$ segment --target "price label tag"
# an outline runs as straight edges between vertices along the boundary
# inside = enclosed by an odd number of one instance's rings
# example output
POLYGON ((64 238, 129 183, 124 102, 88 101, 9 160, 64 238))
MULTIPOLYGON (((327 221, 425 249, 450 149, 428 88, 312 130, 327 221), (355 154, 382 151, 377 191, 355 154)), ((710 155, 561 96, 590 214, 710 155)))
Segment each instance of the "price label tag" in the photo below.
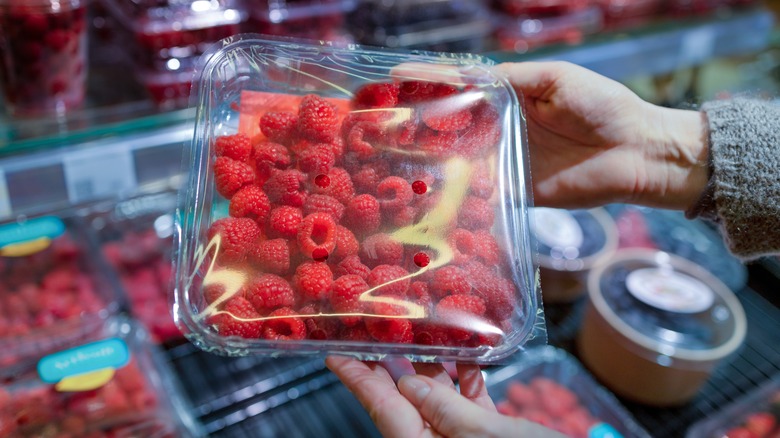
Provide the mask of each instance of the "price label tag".
POLYGON ((12 213, 11 204, 4 172, 0 168, 0 219, 8 218, 12 213))
POLYGON ((68 195, 71 203, 78 203, 103 198, 114 197, 123 192, 134 190, 137 185, 134 166, 134 161, 131 153, 127 148, 120 150, 90 151, 78 151, 68 154, 63 159, 63 166, 68 195))

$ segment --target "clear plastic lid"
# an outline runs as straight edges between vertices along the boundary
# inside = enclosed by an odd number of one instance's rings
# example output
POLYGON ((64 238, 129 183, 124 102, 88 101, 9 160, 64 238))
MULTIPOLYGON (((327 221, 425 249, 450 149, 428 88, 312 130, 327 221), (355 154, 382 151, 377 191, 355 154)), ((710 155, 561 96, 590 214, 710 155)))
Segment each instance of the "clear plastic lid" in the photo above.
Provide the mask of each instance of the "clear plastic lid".
MULTIPOLYGON (((247 14, 243 12, 239 0, 193 0, 171 1, 101 0, 103 3, 119 21, 123 25, 139 34, 150 35, 160 35, 159 38, 167 38, 175 41, 150 43, 150 46, 170 47, 187 45, 176 36, 186 32, 201 30, 205 32, 201 37, 206 40, 214 41, 227 35, 222 34, 209 38, 208 29, 218 29, 222 27, 240 24, 247 18, 247 14)), ((188 40, 197 37, 193 35, 188 40)))
POLYGON ((228 40, 206 57, 193 85, 192 102, 197 108, 194 143, 183 164, 190 177, 183 190, 177 218, 176 310, 180 327, 197 346, 230 354, 268 353, 277 354, 342 352, 366 359, 397 355, 425 361, 452 360, 486 362, 499 360, 532 341, 544 341, 544 327, 528 234, 529 185, 524 126, 517 97, 503 78, 492 73, 490 63, 473 55, 405 53, 244 37, 228 40))
POLYGON ((589 278, 590 297, 596 309, 608 323, 633 342, 646 349, 674 358, 693 361, 709 361, 723 357, 734 351, 743 341, 746 331, 746 323, 744 311, 736 296, 721 282, 701 267, 668 253, 649 250, 623 250, 617 252, 609 262, 591 271, 589 278))
POLYGON ((488 372, 485 381, 488 392, 497 405, 497 409, 504 415, 526 418, 557 430, 571 437, 593 438, 609 436, 613 437, 650 438, 648 434, 610 392, 598 384, 576 359, 564 350, 549 345, 530 349, 516 357, 516 361, 508 365, 488 372), (613 431, 612 435, 605 434, 609 430, 613 431))

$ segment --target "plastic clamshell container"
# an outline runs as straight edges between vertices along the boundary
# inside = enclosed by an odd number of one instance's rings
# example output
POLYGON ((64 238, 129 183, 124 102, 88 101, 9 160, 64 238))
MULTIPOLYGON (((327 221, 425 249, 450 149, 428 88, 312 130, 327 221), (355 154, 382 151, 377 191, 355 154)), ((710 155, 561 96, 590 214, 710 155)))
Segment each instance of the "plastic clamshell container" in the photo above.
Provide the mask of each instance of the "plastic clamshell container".
POLYGON ((530 342, 544 341, 543 314, 535 282, 528 230, 527 153, 518 97, 504 79, 491 73, 488 61, 473 55, 406 53, 307 44, 245 36, 225 42, 205 59, 192 88, 197 112, 192 155, 183 160, 189 178, 183 189, 177 218, 176 301, 177 323, 188 338, 202 349, 233 355, 344 352, 368 360, 400 355, 419 361, 497 362, 530 342), (270 118, 299 117, 290 130, 274 131, 270 118), (253 156, 245 149, 247 140, 254 149, 253 156), (241 186, 243 195, 231 192, 241 186))
POLYGON ((618 395, 647 405, 670 406, 685 403, 695 396, 717 365, 742 345, 747 329, 745 313, 738 299, 728 287, 703 268, 689 261, 664 252, 638 249, 619 250, 609 261, 591 271, 588 279, 589 299, 577 343, 580 359, 599 380, 618 395))
POLYGON ((614 221, 607 211, 602 208, 586 210, 567 210, 536 207, 531 211, 535 216, 531 230, 537 248, 543 299, 544 303, 557 303, 574 301, 587 292, 586 280, 589 270, 612 255, 616 251, 618 243, 617 228, 614 221))
POLYGON ((176 326, 170 312, 169 289, 172 285, 173 271, 171 260, 173 247, 173 221, 177 200, 176 193, 165 192, 133 198, 119 202, 103 203, 89 207, 83 214, 88 226, 94 233, 103 256, 115 270, 128 301, 132 315, 145 326, 156 343, 179 340, 183 336, 176 326))
POLYGON ((502 17, 497 20, 494 33, 498 44, 501 49, 518 53, 524 53, 543 46, 558 44, 568 44, 572 45, 581 43, 585 36, 591 35, 602 29, 603 25, 602 11, 595 7, 591 7, 584 9, 576 10, 558 15, 513 17, 502 17))
POLYGON ((201 427, 191 415, 192 410, 162 352, 152 345, 145 330, 133 320, 119 317, 109 319, 91 333, 73 341, 69 345, 50 350, 0 371, 3 379, 0 388, 0 437, 31 436, 101 436, 185 438, 206 436, 201 427))
POLYGON ((591 3, 586 0, 497 0, 493 3, 497 9, 502 12, 514 16, 546 16, 565 15, 574 11, 584 9, 591 3))
POLYGON ((769 437, 776 436, 780 429, 780 375, 776 375, 773 379, 767 381, 757 388, 704 419, 692 425, 686 433, 686 438, 713 438, 747 436, 762 436, 769 437), (762 435, 757 435, 757 427, 750 432, 751 426, 757 426, 766 432, 762 435))
POLYGON ((278 36, 348 42, 350 38, 349 34, 344 27, 346 15, 355 8, 357 1, 353 0, 307 0, 291 2, 270 0, 262 1, 253 0, 246 3, 246 11, 249 17, 244 27, 244 32, 278 36))
POLYGON ((90 246, 83 227, 72 219, 55 216, 38 216, 0 224, 0 343, 0 364, 7 365, 32 354, 70 342, 74 338, 93 331, 108 317, 118 312, 121 304, 114 285, 107 277, 103 266, 90 246))
MULTIPOLYGON (((576 437, 570 426, 578 427, 583 422, 581 418, 576 420, 571 417, 583 417, 582 412, 575 412, 581 408, 589 415, 584 415, 589 430, 605 429, 602 424, 608 425, 626 438, 649 438, 650 436, 610 392, 597 383, 575 358, 564 350, 551 346, 542 346, 529 349, 518 356, 515 362, 488 372, 485 381, 487 391, 504 414, 524 417, 524 412, 533 416, 532 411, 547 413, 546 418, 552 421, 548 426, 576 437), (536 386, 540 384, 539 390, 549 389, 550 380, 564 388, 576 397, 576 404, 570 403, 566 407, 557 393, 548 394, 556 400, 545 400, 535 395, 529 400, 524 397, 515 397, 513 386, 522 386, 532 391, 519 391, 525 394, 535 394, 536 386), (550 409, 557 412, 546 412, 550 409)), ((610 435, 585 435, 579 434, 585 437, 610 435)), ((572 402, 569 394, 566 399, 572 402)))

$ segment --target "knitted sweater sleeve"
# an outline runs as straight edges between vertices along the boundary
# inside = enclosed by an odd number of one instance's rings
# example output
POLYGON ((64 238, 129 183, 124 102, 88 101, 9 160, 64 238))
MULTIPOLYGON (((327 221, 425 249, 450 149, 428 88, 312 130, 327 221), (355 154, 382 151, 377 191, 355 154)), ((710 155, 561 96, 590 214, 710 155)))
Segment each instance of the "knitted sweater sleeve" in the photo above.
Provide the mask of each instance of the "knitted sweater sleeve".
POLYGON ((711 175, 707 189, 697 205, 687 212, 689 218, 701 217, 714 221, 719 227, 730 249, 735 255, 747 260, 770 254, 780 254, 780 106, 765 101, 739 98, 731 100, 707 102, 701 107, 709 123, 710 161, 711 175))

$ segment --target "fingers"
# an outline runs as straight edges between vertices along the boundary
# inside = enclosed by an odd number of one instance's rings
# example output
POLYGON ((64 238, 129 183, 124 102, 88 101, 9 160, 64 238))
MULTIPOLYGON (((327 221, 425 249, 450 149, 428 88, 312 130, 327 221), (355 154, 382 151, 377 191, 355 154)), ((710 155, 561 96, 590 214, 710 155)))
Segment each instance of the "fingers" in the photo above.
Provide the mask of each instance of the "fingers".
POLYGON ((547 100, 548 96, 556 82, 560 78, 562 66, 566 63, 552 62, 523 62, 519 63, 503 63, 494 67, 494 71, 506 77, 509 82, 516 90, 521 92, 527 98, 547 100))
POLYGON ((412 363, 413 367, 418 375, 426 376, 449 387, 454 389, 455 386, 451 377, 442 364, 436 363, 412 363))
POLYGON ((492 399, 488 394, 481 369, 478 365, 468 364, 458 364, 456 365, 458 373, 458 380, 461 394, 465 397, 471 400, 480 406, 491 411, 496 411, 495 405, 492 399))
POLYGON ((385 437, 400 437, 419 436, 425 427, 423 420, 415 407, 399 393, 392 379, 385 369, 377 364, 369 365, 351 358, 336 356, 329 356, 325 362, 328 367, 344 384, 355 396, 371 417, 377 428, 385 437))

